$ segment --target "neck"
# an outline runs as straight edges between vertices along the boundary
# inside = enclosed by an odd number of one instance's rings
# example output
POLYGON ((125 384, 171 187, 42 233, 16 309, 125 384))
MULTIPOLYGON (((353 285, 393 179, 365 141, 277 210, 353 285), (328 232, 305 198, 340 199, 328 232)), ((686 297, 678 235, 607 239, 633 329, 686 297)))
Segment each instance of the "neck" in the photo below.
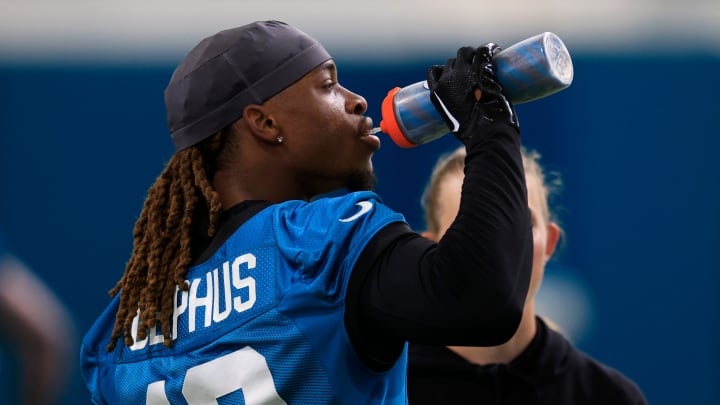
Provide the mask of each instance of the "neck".
POLYGON ((505 363, 509 363, 520 355, 528 346, 535 336, 537 329, 533 302, 527 302, 520 324, 515 334, 505 343, 499 346, 485 347, 463 346, 449 346, 448 348, 468 361, 475 364, 481 365, 505 363))
POLYGON ((260 160, 264 153, 257 152, 255 156, 248 157, 241 155, 238 159, 242 164, 216 171, 213 180, 213 185, 219 196, 222 208, 226 210, 243 201, 250 200, 263 200, 275 203, 291 200, 309 200, 310 196, 300 187, 298 182, 280 165, 268 165, 266 161, 270 159, 266 153, 265 161, 260 160))

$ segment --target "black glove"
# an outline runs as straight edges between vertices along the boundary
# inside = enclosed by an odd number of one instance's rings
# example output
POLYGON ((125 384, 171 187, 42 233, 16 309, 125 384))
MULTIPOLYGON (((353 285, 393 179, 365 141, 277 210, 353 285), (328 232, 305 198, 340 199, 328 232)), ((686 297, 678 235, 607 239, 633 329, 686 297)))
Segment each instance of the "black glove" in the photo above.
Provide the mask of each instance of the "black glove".
POLYGON ((478 74, 480 78, 482 95, 476 107, 478 118, 493 122, 503 122, 512 126, 519 132, 519 122, 513 105, 505 94, 503 89, 498 80, 492 61, 493 56, 498 53, 501 49, 497 44, 489 43, 478 48, 475 59, 478 64, 478 74))
POLYGON ((472 112, 477 101, 474 94, 475 89, 480 88, 480 78, 477 73, 477 66, 475 62, 476 49, 471 47, 463 47, 458 49, 456 58, 448 59, 444 66, 436 65, 429 68, 427 72, 427 81, 431 99, 436 109, 441 113, 447 125, 456 136, 464 127, 472 112))
POLYGON ((500 121, 508 123, 519 131, 519 127, 514 108, 509 100, 504 96, 502 87, 499 83, 493 69, 492 57, 502 49, 494 43, 488 43, 477 48, 465 47, 459 49, 456 58, 448 60, 444 66, 433 66, 428 69, 427 76, 428 87, 431 94, 431 100, 446 122, 448 126, 457 138, 466 144, 476 131, 478 125, 468 125, 469 122, 481 119, 489 121, 500 121), (475 89, 481 89, 482 95, 479 102, 475 97, 475 89), (471 126, 474 130, 468 131, 471 126))

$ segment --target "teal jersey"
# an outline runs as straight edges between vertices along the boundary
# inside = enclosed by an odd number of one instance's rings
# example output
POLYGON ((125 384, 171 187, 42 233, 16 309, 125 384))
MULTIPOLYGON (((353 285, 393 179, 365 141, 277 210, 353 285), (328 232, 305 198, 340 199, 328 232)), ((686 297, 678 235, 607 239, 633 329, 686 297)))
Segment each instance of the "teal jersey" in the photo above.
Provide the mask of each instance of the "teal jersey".
POLYGON ((351 272, 364 247, 379 230, 393 222, 404 222, 404 218, 384 205, 374 192, 356 192, 337 197, 325 197, 312 202, 292 201, 269 206, 246 221, 204 262, 191 268, 186 275, 188 291, 177 290, 172 325, 173 347, 165 347, 159 325, 144 339, 127 348, 120 340, 114 351, 108 353, 105 348, 109 342, 119 301, 117 296, 84 337, 80 364, 94 404, 247 404, 406 404, 406 349, 391 369, 381 373, 368 369, 354 352, 344 325, 345 295, 351 272))

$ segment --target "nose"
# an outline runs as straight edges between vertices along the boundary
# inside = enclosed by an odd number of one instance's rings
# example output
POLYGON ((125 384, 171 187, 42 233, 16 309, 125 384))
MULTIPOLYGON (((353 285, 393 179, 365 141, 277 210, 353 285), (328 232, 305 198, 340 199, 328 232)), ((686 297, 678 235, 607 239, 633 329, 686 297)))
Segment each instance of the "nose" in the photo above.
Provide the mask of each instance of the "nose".
POLYGON ((361 115, 367 111, 367 102, 365 98, 349 90, 345 89, 347 93, 346 102, 346 109, 349 113, 361 115))

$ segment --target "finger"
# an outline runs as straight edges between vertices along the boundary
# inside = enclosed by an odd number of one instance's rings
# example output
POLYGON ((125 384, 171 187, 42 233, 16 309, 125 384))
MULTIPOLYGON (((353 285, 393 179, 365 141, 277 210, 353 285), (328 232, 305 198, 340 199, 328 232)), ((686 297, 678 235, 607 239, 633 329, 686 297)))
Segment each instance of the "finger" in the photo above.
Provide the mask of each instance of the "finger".
POLYGON ((496 99, 501 96, 502 88, 493 78, 488 76, 484 76, 481 80, 480 87, 482 91, 482 95, 484 100, 491 99, 496 99))
POLYGON ((426 76, 427 80, 429 81, 428 85, 433 85, 438 82, 444 70, 444 67, 439 65, 435 65, 428 68, 428 70, 426 76))
POLYGON ((476 49, 472 47, 463 47, 458 49, 457 56, 457 64, 468 65, 472 64, 476 53, 476 49))
POLYGON ((480 62, 491 63, 494 55, 501 49, 497 44, 493 43, 487 43, 477 48, 476 59, 479 59, 480 62))

